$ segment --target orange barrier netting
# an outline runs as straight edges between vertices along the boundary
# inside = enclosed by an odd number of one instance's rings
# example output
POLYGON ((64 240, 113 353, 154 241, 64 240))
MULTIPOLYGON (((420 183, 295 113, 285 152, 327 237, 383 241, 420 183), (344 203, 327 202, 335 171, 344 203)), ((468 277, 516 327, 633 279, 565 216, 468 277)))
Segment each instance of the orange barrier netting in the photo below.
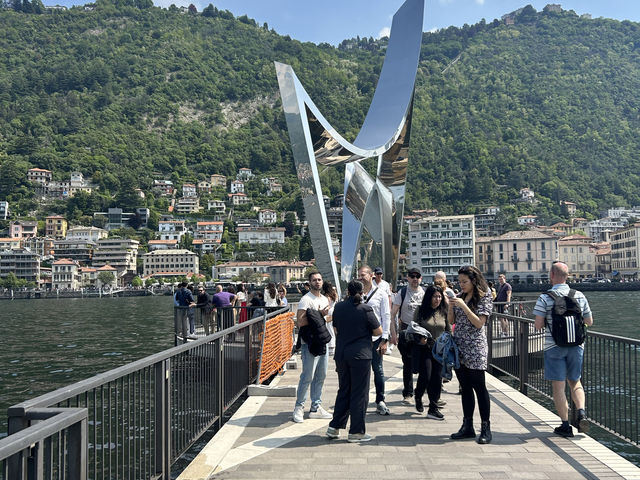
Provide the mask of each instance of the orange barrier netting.
POLYGON ((288 312, 267 320, 265 327, 261 369, 259 379, 260 384, 273 375, 281 371, 283 367, 290 357, 293 349, 294 312, 288 312))

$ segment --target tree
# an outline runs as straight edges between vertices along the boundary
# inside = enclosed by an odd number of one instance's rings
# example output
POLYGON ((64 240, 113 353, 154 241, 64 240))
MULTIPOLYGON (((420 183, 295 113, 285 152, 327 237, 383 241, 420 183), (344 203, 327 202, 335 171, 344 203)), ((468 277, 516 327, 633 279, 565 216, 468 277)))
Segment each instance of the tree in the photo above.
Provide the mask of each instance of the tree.
POLYGON ((104 271, 99 273, 97 279, 98 277, 99 282, 104 286, 108 286, 112 284, 115 280, 115 276, 112 272, 108 272, 104 271))
POLYGON ((245 283, 258 283, 261 279, 261 274, 252 270, 247 268, 239 272, 238 276, 234 277, 234 281, 245 283))
POLYGON ((9 272, 7 276, 4 280, 3 283, 3 287, 11 289, 20 287, 19 286, 19 280, 16 275, 12 272, 9 272))
POLYGON ((132 279, 132 283, 131 281, 133 287, 141 287, 143 286, 143 282, 141 278, 138 276, 137 276, 132 279))

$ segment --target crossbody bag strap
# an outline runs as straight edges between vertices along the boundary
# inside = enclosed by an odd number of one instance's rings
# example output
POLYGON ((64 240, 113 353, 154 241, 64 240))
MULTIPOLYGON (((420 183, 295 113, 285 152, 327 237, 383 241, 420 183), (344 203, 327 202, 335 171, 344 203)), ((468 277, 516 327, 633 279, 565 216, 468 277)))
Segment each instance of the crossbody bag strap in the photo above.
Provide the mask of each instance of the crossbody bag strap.
POLYGON ((377 291, 379 287, 376 287, 373 291, 367 298, 364 303, 368 304, 369 301, 377 291))

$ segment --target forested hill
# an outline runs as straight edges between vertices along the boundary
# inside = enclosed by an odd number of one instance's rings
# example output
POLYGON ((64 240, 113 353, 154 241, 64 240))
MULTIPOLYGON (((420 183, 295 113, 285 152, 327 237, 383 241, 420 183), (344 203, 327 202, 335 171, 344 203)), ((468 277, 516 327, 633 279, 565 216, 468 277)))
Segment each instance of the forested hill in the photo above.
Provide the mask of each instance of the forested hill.
MULTIPOLYGON (((245 17, 237 18, 212 6, 197 14, 142 5, 133 6, 100 1, 90 9, 81 7, 38 14, 0 9, 0 200, 7 198, 19 212, 31 212, 36 204, 23 178, 28 167, 51 168, 59 179, 78 169, 100 186, 99 191, 72 206, 75 217, 117 204, 124 207, 140 202, 132 193, 136 186, 149 193, 153 178, 171 178, 176 184, 206 178, 214 172, 233 176, 240 166, 279 177, 286 188, 276 207, 284 209, 299 208, 292 159, 272 61, 290 63, 322 112, 347 138, 354 139, 373 95, 385 52, 385 40, 353 39, 338 47, 297 42, 245 17)), ((515 26, 496 21, 424 34, 415 105, 408 196, 408 207, 436 207, 443 213, 471 213, 482 206, 508 203, 522 186, 532 188, 541 202, 536 206, 517 206, 519 214, 533 208, 544 218, 557 218, 560 199, 577 202, 581 214, 589 216, 608 206, 640 204, 640 98, 640 23, 580 18, 572 12, 537 12, 528 6, 516 16, 515 26)), ((330 169, 323 173, 328 195, 342 192, 342 172, 330 169)), ((166 206, 149 194, 145 201, 160 210, 166 206)))

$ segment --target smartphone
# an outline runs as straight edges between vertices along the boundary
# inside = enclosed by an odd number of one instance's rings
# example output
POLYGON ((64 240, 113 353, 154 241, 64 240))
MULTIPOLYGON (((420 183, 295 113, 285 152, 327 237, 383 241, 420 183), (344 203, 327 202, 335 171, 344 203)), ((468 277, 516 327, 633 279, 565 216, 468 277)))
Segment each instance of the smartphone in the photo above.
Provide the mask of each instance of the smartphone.
POLYGON ((454 294, 451 290, 447 290, 446 293, 449 298, 456 298, 455 292, 454 294))

